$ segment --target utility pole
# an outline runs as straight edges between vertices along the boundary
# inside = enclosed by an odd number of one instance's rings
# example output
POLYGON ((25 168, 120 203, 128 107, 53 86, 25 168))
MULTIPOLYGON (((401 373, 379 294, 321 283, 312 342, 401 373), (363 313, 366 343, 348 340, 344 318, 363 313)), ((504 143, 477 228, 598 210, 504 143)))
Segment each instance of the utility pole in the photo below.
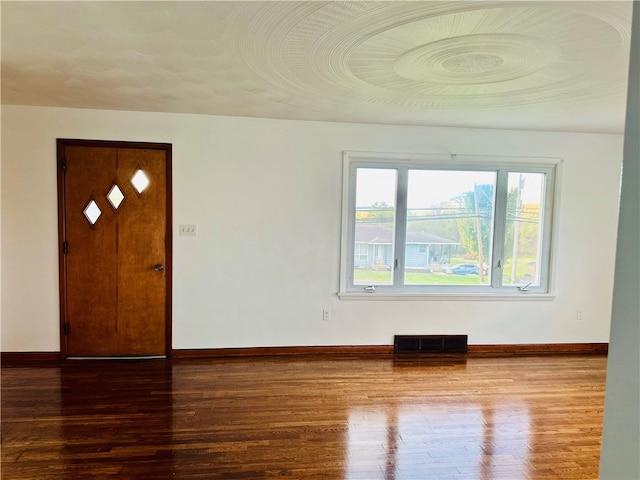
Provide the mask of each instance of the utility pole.
POLYGON ((474 183, 474 202, 475 208, 476 228, 477 232, 478 252, 478 271, 480 284, 484 284, 484 264, 483 245, 481 228, 480 217, 478 194, 477 187, 477 183, 474 183))
POLYGON ((518 187, 516 192, 516 196, 514 218, 514 233, 512 257, 511 274, 511 284, 514 285, 517 283, 517 272, 518 250, 520 227, 520 217, 522 208, 521 199, 521 194, 524 183, 523 175, 520 172, 519 176, 518 187))

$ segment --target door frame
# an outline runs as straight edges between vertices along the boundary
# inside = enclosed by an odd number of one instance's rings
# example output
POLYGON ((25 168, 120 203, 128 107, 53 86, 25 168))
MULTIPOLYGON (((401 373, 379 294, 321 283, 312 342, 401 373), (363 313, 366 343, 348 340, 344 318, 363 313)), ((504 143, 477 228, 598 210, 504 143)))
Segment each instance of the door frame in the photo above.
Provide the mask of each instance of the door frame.
POLYGON ((65 148, 74 146, 102 148, 115 148, 161 150, 165 152, 166 170, 166 202, 165 263, 166 280, 165 307, 165 356, 169 359, 172 355, 172 274, 173 242, 172 199, 172 143, 161 143, 91 140, 59 138, 56 140, 57 150, 57 177, 58 199, 58 241, 59 263, 60 327, 60 354, 63 359, 68 357, 68 338, 66 334, 67 306, 67 273, 66 256, 64 250, 64 243, 66 238, 65 197, 65 148))

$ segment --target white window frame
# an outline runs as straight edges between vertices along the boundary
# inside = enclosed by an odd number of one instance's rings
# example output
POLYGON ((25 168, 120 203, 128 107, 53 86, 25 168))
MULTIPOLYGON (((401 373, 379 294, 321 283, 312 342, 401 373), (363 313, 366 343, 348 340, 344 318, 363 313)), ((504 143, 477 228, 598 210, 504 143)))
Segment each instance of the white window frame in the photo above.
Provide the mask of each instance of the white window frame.
POLYGON ((554 208, 558 203, 558 182, 562 162, 561 158, 488 156, 443 154, 380 153, 345 151, 343 155, 343 185, 340 290, 338 294, 341 299, 376 299, 383 300, 416 299, 534 299, 548 300, 553 298, 551 276, 553 253, 553 239, 558 227, 554 215, 554 208), (404 285, 404 263, 405 243, 406 225, 406 201, 409 169, 492 171, 496 176, 492 255, 488 261, 491 272, 491 285, 404 285), (393 285, 353 285, 355 220, 356 172, 357 168, 387 168, 397 170, 396 230, 394 259, 397 266, 394 270, 393 285), (502 285, 503 272, 498 263, 503 264, 504 235, 506 226, 507 181, 509 172, 544 173, 546 177, 541 224, 543 230, 540 248, 540 286, 502 285))

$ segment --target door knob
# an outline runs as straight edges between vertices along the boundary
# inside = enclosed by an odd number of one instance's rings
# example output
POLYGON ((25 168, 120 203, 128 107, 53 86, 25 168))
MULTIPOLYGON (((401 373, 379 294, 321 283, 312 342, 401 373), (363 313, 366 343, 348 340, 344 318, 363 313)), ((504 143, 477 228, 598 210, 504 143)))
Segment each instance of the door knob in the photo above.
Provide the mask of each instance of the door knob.
POLYGON ((157 272, 162 272, 164 269, 164 265, 160 264, 156 264, 154 267, 154 270, 157 272))

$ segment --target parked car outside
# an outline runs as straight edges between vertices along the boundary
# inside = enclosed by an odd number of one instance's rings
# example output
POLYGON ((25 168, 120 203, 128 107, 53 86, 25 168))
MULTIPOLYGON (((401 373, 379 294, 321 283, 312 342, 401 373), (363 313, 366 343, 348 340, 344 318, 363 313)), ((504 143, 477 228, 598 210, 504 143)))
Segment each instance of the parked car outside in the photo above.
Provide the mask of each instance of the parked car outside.
POLYGON ((477 265, 471 264, 459 264, 451 267, 451 273, 458 275, 464 275, 473 274, 477 275, 479 271, 477 265))
MULTIPOLYGON (((442 267, 442 272, 447 274, 468 275, 478 275, 478 266, 475 264, 456 264, 458 265, 450 266, 446 265, 442 267)), ((483 267, 483 274, 486 275, 488 274, 488 265, 485 264, 483 267)))

